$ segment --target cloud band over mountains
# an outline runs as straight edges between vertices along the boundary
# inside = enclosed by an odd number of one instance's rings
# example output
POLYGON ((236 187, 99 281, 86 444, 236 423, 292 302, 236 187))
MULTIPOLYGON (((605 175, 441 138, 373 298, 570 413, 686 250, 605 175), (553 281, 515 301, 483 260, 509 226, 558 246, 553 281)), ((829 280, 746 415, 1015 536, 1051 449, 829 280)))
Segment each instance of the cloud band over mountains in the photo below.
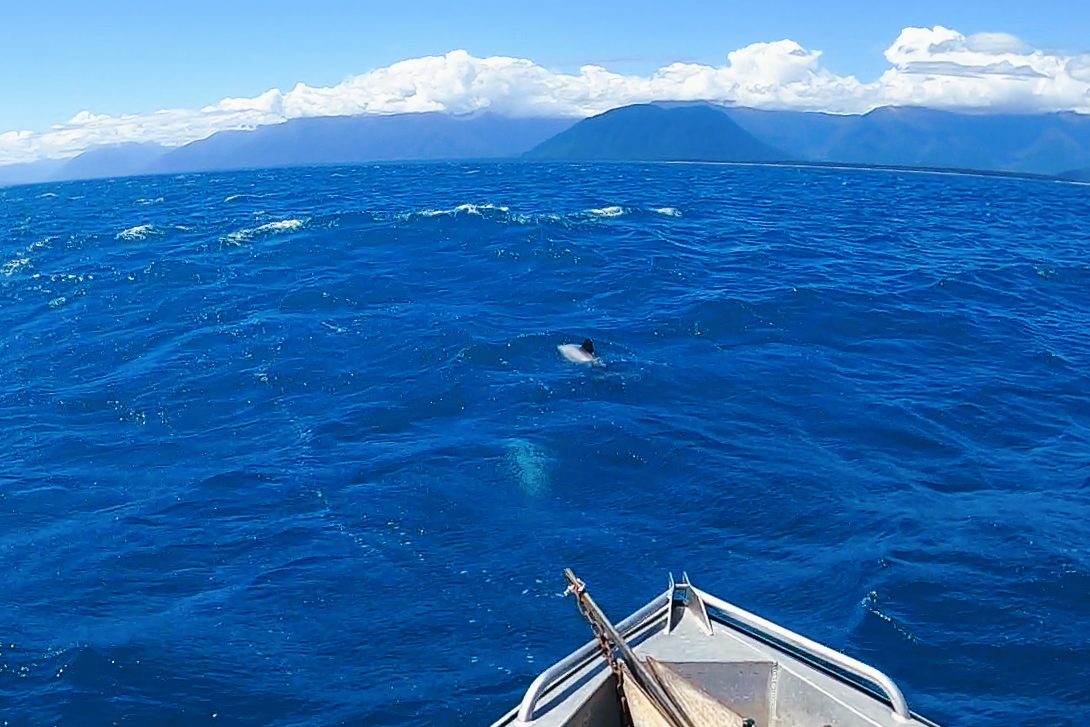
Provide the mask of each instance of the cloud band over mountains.
POLYGON ((1067 55, 1034 49, 1015 36, 1002 33, 963 34, 941 26, 904 29, 884 54, 890 66, 876 81, 864 83, 853 76, 840 76, 821 66, 821 51, 808 50, 791 40, 752 44, 728 54, 725 66, 674 62, 647 76, 618 74, 600 66, 584 66, 575 74, 556 73, 525 59, 506 57, 477 58, 462 50, 407 60, 352 77, 333 87, 313 87, 300 83, 287 93, 274 89, 253 98, 229 98, 200 109, 169 109, 146 114, 111 116, 84 112, 45 131, 11 131, 0 133, 0 165, 73 155, 93 146, 131 142, 154 142, 170 146, 185 144, 223 130, 252 128, 300 117, 417 112, 466 113, 488 111, 511 116, 588 116, 622 105, 660 100, 711 100, 758 108, 857 113, 888 105, 1031 112, 1070 111, 1090 113, 1090 54, 1067 55))

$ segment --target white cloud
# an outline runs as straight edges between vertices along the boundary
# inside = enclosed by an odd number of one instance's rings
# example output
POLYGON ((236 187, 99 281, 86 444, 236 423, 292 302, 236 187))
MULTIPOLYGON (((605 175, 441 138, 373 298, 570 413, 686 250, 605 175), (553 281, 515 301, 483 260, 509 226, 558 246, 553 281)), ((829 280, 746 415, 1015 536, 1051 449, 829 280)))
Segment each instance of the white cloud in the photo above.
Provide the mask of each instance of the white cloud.
POLYGON ((489 111, 512 116, 543 115, 586 116, 621 105, 658 100, 713 100, 754 107, 856 113, 887 105, 919 105, 939 108, 1044 111, 1072 110, 1090 113, 1090 55, 1070 56, 1033 49, 1017 37, 1004 33, 963 34, 938 25, 932 28, 905 28, 884 54, 891 66, 875 82, 863 83, 853 76, 839 76, 821 66, 821 52, 806 49, 790 40, 753 44, 729 53, 724 66, 672 63, 647 76, 619 74, 591 64, 572 74, 554 72, 526 59, 503 57, 477 58, 464 51, 406 60, 350 78, 332 87, 311 87, 301 83, 285 93, 276 88, 253 98, 228 98, 198 110, 173 109, 138 115, 108 116, 84 111, 44 132, 12 131, 0 134, 0 164, 73 155, 92 145, 147 141, 177 146, 228 129, 247 129, 298 117, 440 111, 454 113, 489 111))
POLYGON ((875 85, 879 96, 887 104, 915 105, 959 109, 988 109, 1000 111, 1050 111, 1069 110, 1090 112, 1090 83, 1079 75, 1081 68, 1077 59, 1030 48, 1018 38, 1006 34, 992 33, 967 36, 941 26, 930 28, 905 28, 884 55, 893 67, 883 74, 875 85))
POLYGON ((1090 84, 1090 54, 1082 54, 1082 55, 1069 59, 1067 63, 1066 70, 1067 74, 1072 80, 1084 82, 1090 84))

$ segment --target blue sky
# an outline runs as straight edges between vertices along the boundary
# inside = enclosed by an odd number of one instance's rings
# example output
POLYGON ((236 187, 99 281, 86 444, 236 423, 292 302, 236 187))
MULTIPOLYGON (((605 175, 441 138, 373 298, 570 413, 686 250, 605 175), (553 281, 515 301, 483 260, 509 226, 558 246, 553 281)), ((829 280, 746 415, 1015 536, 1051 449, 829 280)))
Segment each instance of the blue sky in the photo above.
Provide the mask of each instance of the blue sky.
POLYGON ((855 114, 890 105, 996 112, 1090 111, 1090 2, 1042 0, 1029 4, 996 0, 789 2, 560 0, 548 2, 350 2, 346 0, 136 2, 132 0, 36 0, 9 5, 0 16, 0 165, 70 157, 92 147, 141 141, 175 147, 229 129, 248 129, 310 116, 425 112, 584 117, 626 104, 665 100, 701 100, 771 109, 855 114))
POLYGON ((347 77, 403 59, 464 48, 477 57, 504 55, 528 58, 549 69, 570 72, 589 62, 623 73, 646 73, 676 60, 721 65, 727 52, 755 42, 790 38, 809 50, 821 50, 823 67, 870 82, 889 66, 882 54, 903 27, 944 25, 967 34, 997 30, 1017 35, 1034 47, 1073 53, 1090 48, 1090 2, 1039 0, 1034 3, 970 0, 896 2, 849 0, 838 2, 726 2, 678 0, 650 3, 556 0, 546 3, 498 2, 354 2, 335 0, 244 2, 234 0, 166 2, 48 0, 5 7, 0 57, 0 87, 7 98, 0 110, 0 131, 20 129, 42 130, 85 109, 100 114, 144 113, 163 108, 196 108, 230 96, 254 96, 271 88, 289 89, 300 81, 312 86, 329 86, 347 77))

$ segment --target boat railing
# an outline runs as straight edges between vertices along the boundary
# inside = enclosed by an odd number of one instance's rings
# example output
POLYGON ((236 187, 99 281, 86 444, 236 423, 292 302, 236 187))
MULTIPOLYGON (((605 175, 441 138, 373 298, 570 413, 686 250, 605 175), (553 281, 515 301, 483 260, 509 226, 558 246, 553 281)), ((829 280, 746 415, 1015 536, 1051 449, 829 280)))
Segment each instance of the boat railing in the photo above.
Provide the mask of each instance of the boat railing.
MULTIPOLYGON (((533 720, 537 703, 546 690, 557 680, 579 664, 591 657, 601 653, 598 640, 592 640, 540 674, 528 688, 521 702, 517 718, 520 723, 527 723, 533 720)), ((640 625, 661 610, 664 617, 672 599, 672 589, 662 594, 616 625, 617 631, 624 635, 633 628, 640 625)))
MULTIPOLYGON (((913 719, 902 692, 890 677, 876 668, 819 643, 690 585, 686 579, 679 587, 672 584, 668 590, 619 623, 615 628, 623 635, 646 622, 660 610, 664 617, 673 603, 676 591, 686 587, 708 606, 756 632, 796 648, 802 653, 868 682, 879 688, 886 698, 897 721, 907 723, 913 719)), ((599 643, 593 639, 540 674, 528 688, 520 704, 517 717, 519 724, 533 721, 537 703, 552 684, 584 661, 600 653, 599 643)))
POLYGON ((876 668, 801 635, 697 588, 691 588, 705 604, 760 633, 774 638, 845 672, 870 682, 881 690, 889 702, 895 719, 908 724, 912 717, 906 701, 900 689, 890 677, 876 668))

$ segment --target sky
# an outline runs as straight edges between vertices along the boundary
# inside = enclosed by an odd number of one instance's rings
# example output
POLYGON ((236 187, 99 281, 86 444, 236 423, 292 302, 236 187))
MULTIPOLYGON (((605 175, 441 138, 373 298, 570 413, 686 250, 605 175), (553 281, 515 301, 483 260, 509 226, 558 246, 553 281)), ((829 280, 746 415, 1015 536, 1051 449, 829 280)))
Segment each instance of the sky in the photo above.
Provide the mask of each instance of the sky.
POLYGON ((119 0, 10 3, 0 14, 0 164, 69 156, 96 144, 141 141, 178 145, 226 128, 245 128, 301 116, 371 112, 492 110, 513 115, 587 115, 624 103, 671 98, 701 98, 761 107, 855 113, 890 104, 994 110, 1090 110, 1090 4, 1076 1, 918 0, 908 3, 873 0, 750 2, 702 0, 500 2, 296 0, 190 0, 184 3, 119 0))

